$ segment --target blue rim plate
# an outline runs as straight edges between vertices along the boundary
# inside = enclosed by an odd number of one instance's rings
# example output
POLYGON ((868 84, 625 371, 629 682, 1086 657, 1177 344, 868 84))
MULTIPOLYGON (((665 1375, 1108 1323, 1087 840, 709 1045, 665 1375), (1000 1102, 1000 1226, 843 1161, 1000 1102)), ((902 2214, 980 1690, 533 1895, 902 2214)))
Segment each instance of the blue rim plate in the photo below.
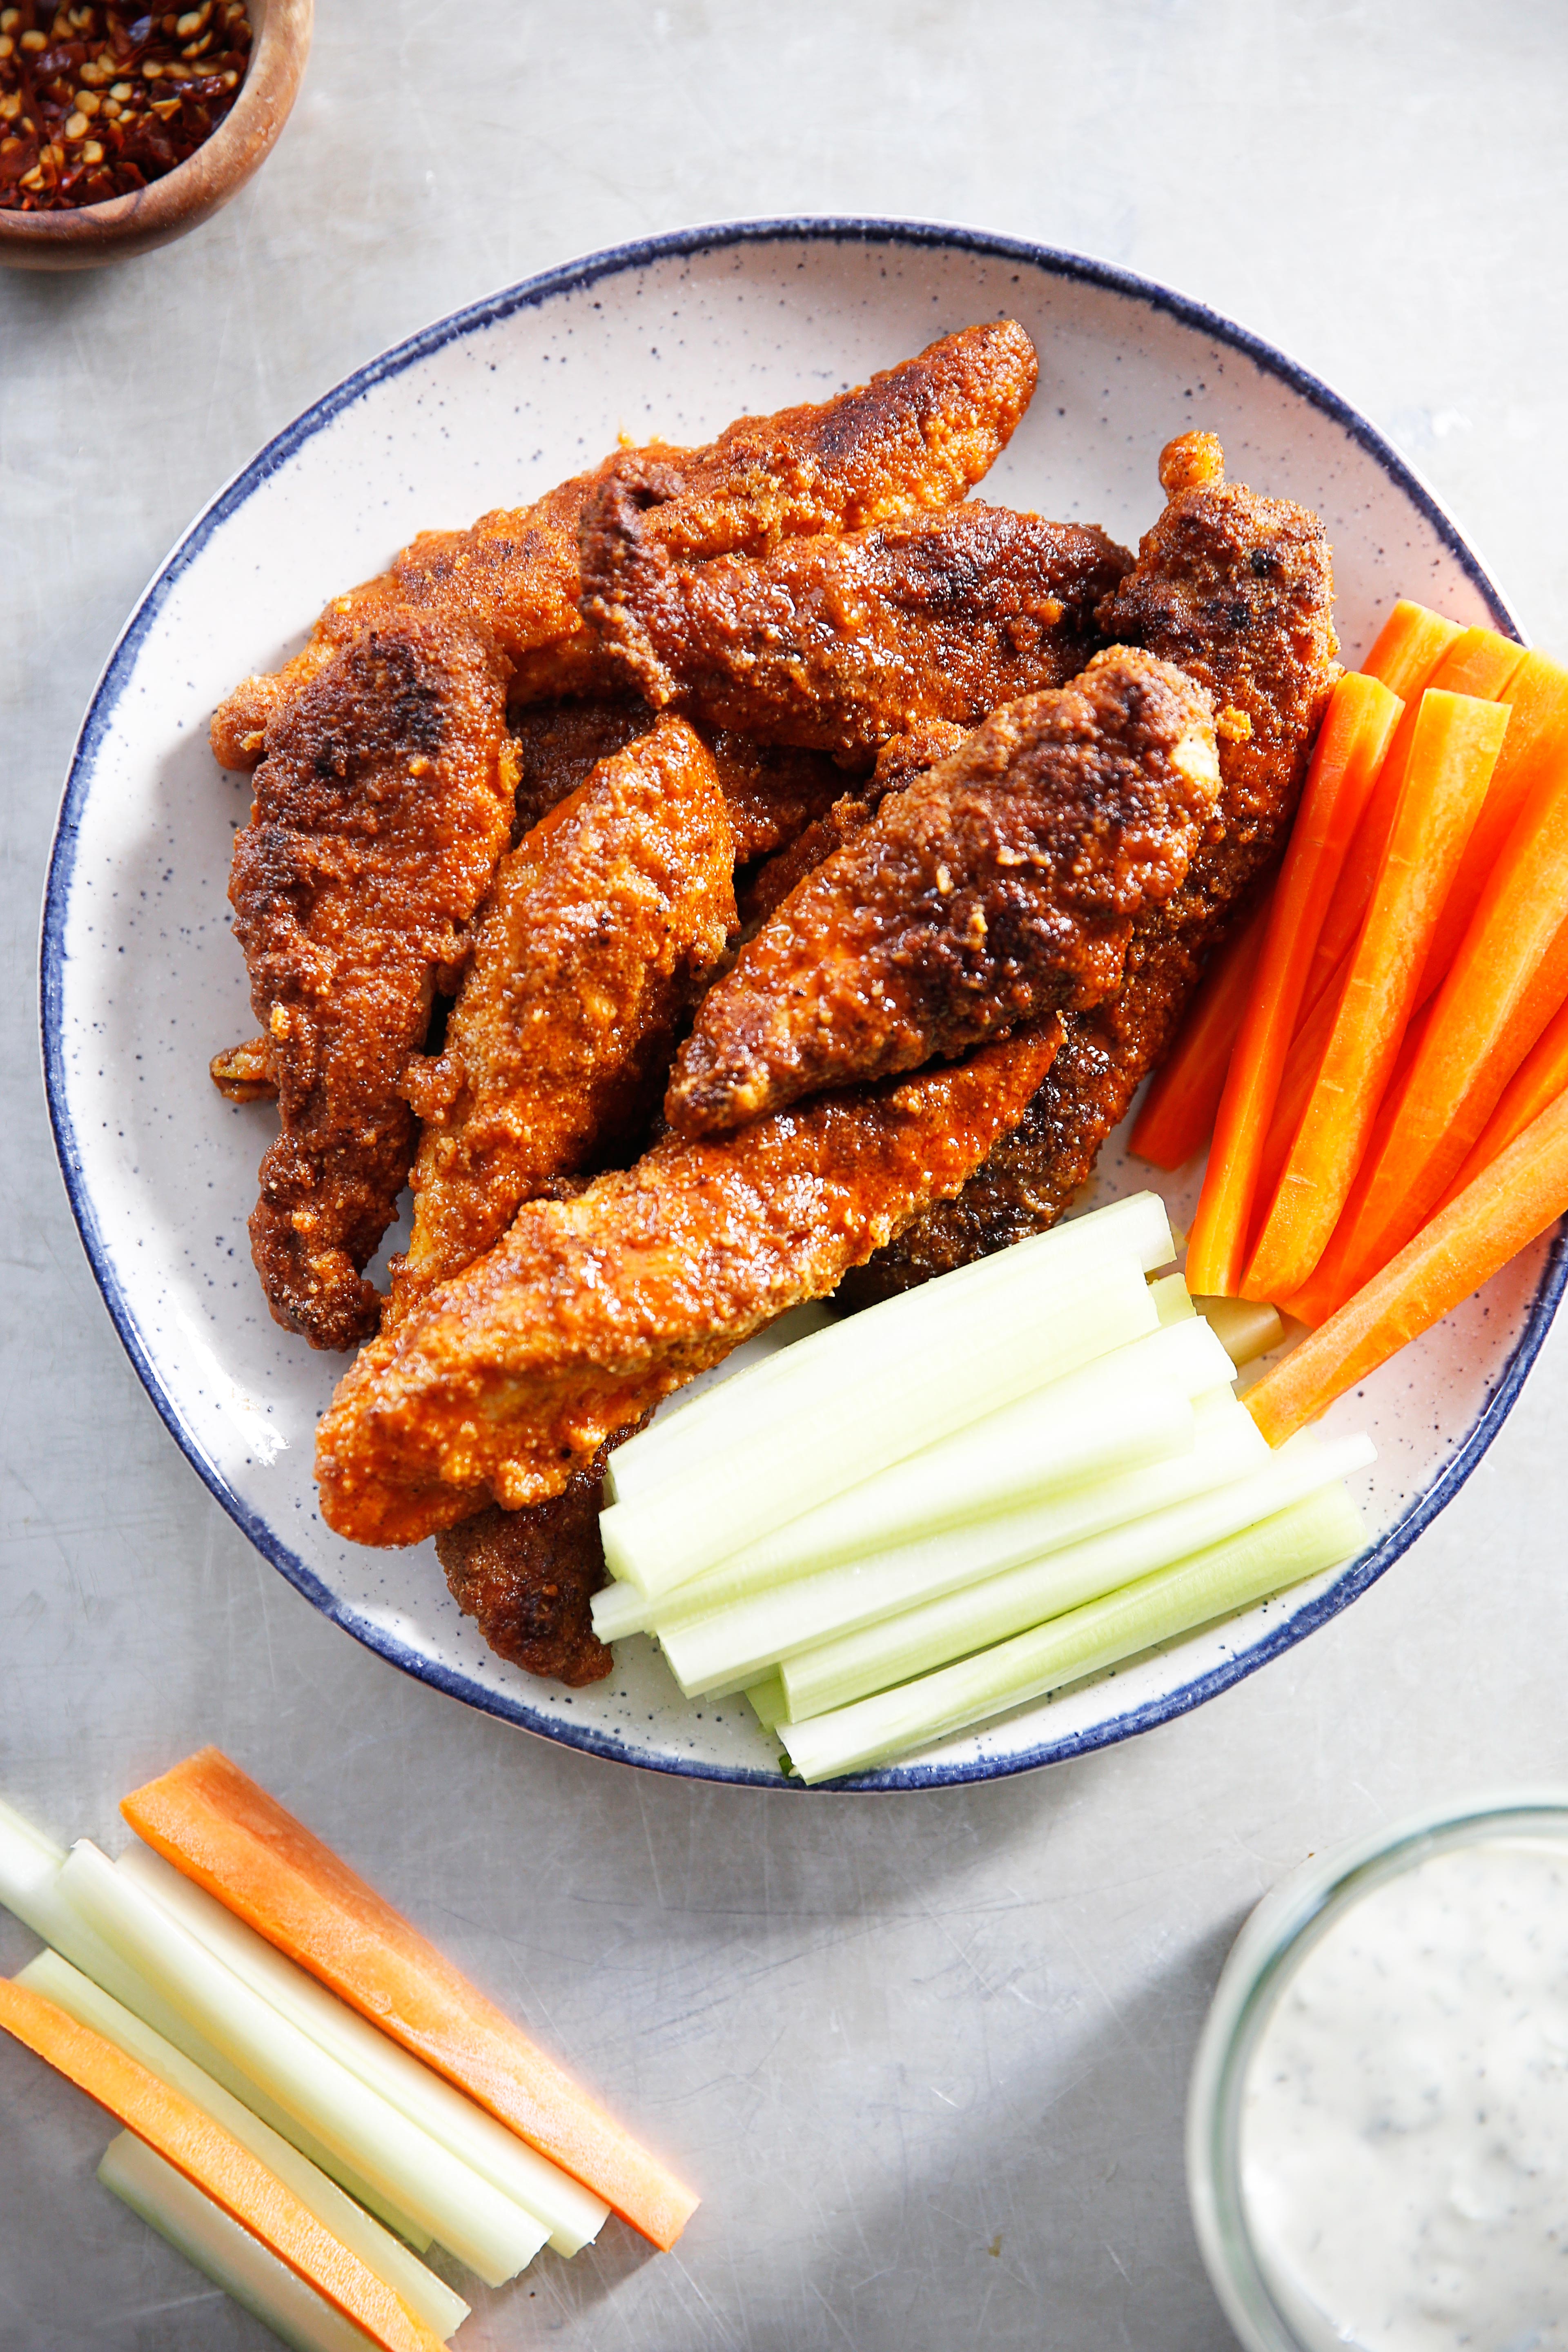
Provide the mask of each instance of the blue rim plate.
MULTIPOLYGON (((445 319, 362 367, 278 435, 199 516, 151 583, 111 653, 78 737, 53 846, 42 919, 42 1048, 56 1149, 83 1244, 121 1340, 177 1445, 245 1534, 311 1603, 383 1657, 458 1699, 568 1746, 650 1769, 784 1789, 773 1750, 740 1700, 688 1708, 643 1643, 624 1645, 608 1682, 572 1695, 500 1665, 447 1600, 431 1553, 369 1554, 330 1539, 313 1510, 307 1466, 311 1424, 339 1369, 270 1326, 245 1256, 244 1226, 267 1115, 214 1107, 205 1058, 248 1025, 243 978, 223 917, 227 845, 248 796, 241 779, 215 783, 204 725, 216 697, 247 668, 272 666, 331 592, 374 571, 415 531, 533 495, 610 446, 617 429, 697 440, 740 411, 825 394, 970 319, 1014 310, 1042 347, 1041 393, 986 493, 1098 520, 1129 538, 1156 511, 1152 454, 1188 423, 1215 423, 1237 478, 1318 505, 1336 541, 1342 636, 1354 659, 1380 607, 1403 592, 1520 635, 1503 597, 1438 501, 1376 429, 1312 375, 1202 304, 1102 263, 967 228, 877 219, 803 218, 692 228, 573 261, 445 319)), ((1499 1431, 1546 1335, 1568 1272, 1563 1239, 1538 1245, 1334 1413, 1342 1426, 1371 1426, 1383 1455, 1364 1496, 1376 1540, 1339 1573, 909 1763, 831 1786, 891 1791, 1006 1776, 1121 1740, 1202 1704, 1316 1629, 1385 1572, 1458 1490, 1499 1431)), ((1149 1181, 1112 1141, 1101 1158, 1099 1197, 1149 1181)), ((1192 1176, 1163 1187, 1180 1222, 1196 1193, 1192 1176)))

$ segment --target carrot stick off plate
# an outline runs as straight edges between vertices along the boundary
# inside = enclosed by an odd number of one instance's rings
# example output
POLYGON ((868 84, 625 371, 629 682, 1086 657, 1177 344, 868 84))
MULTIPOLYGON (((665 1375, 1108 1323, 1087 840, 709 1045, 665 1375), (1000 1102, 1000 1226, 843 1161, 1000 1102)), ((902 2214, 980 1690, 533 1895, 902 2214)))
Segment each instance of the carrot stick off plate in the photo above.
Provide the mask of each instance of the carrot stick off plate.
POLYGON ((1431 689, 1423 696, 1399 808, 1310 1100, 1241 1286, 1243 1296, 1279 1301, 1300 1290, 1327 1245, 1348 1194, 1405 1032, 1432 930, 1474 824, 1506 729, 1508 713, 1501 707, 1431 689))
POLYGON ((1229 1064, 1215 1118, 1213 1146, 1189 1244, 1186 1273, 1191 1286, 1205 1295, 1236 1296, 1246 1263, 1261 1156, 1317 941, 1352 838, 1404 707, 1397 696, 1377 679, 1351 672, 1338 681, 1321 727, 1300 810, 1273 898, 1260 961, 1229 1064))
POLYGON ((1560 1096, 1458 1197, 1426 1224, 1401 1253, 1332 1317, 1270 1370, 1242 1401, 1270 1445, 1276 1447, 1477 1289, 1568 1210, 1568 1096, 1560 1096))
POLYGON ((1487 882, 1465 938, 1436 998, 1422 1046, 1401 1089, 1397 1113, 1375 1158, 1370 1154, 1358 1207, 1341 1238, 1341 1297, 1348 1296, 1395 1254, 1433 1212, 1464 1163, 1509 1079, 1552 1015, 1555 972, 1541 975, 1568 908, 1568 733, 1567 729, 1555 738, 1555 758, 1542 761, 1541 777, 1487 882))
POLYGON ((672 2245, 699 2200, 587 2096, 534 2043, 325 1845, 216 1748, 208 1748, 125 1799, 121 1811, 147 1843, 386 2032, 597 2194, 658 2246, 672 2245))
POLYGON ((1173 1049, 1153 1075, 1128 1145, 1134 1155, 1170 1172, 1197 1155, 1209 1140, 1236 1039, 1248 1003, 1268 920, 1269 901, 1267 896, 1246 922, 1223 942, 1197 990, 1173 1049))
POLYGON ((442 2352, 440 2339, 411 2313, 384 2280, 321 2223, 295 2194, 223 2126, 125 2053, 29 1989, 0 1978, 0 2025, 96 2100, 258 2239, 386 2352, 442 2352))

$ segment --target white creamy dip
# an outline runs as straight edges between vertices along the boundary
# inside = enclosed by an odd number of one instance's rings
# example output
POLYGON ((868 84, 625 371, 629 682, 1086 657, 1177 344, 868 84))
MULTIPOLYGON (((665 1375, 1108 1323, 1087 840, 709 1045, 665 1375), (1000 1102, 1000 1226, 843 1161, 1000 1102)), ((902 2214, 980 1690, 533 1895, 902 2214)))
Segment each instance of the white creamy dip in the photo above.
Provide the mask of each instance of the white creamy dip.
POLYGON ((1355 1900, 1308 1952, 1279 1998, 1243 2080, 1239 2152, 1243 2204, 1258 2260, 1282 2309, 1310 2346, 1366 2347, 1366 2352, 1539 2352, 1568 2345, 1568 1844, 1497 1838, 1436 1854, 1355 1900))

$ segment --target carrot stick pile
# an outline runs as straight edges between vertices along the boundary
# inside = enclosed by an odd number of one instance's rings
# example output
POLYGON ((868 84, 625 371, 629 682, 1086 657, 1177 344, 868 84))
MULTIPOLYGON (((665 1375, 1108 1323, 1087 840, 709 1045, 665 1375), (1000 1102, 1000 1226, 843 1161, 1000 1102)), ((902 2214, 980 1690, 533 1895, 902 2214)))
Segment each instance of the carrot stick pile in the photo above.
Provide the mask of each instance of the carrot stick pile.
POLYGON ((1131 1148, 1168 1168, 1194 1154, 1213 1101, 1212 1146, 1188 1248, 1187 1277, 1194 1291, 1273 1302, 1314 1331, 1247 1400, 1276 1444, 1480 1284, 1568 1206, 1568 668, 1485 627, 1466 627, 1405 600, 1390 614, 1361 671, 1341 678, 1321 729, 1295 832, 1268 908, 1223 954, 1134 1131, 1131 1148), (1213 1077, 1227 1024, 1234 1034, 1216 1102, 1213 1077))

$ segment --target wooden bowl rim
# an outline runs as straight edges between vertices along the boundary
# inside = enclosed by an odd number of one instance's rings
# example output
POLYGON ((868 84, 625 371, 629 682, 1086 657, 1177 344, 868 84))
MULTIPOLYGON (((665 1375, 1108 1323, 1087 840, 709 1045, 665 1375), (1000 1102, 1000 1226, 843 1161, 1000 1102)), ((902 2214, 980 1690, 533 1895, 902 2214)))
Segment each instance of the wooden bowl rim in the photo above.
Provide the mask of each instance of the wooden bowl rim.
POLYGON ((170 173, 141 190, 90 205, 42 213, 0 208, 0 261, 16 260, 57 267, 128 256, 168 240, 206 219, 245 184, 268 154, 293 106, 310 47, 314 0, 248 0, 256 32, 253 56, 237 102, 212 136, 170 173))

